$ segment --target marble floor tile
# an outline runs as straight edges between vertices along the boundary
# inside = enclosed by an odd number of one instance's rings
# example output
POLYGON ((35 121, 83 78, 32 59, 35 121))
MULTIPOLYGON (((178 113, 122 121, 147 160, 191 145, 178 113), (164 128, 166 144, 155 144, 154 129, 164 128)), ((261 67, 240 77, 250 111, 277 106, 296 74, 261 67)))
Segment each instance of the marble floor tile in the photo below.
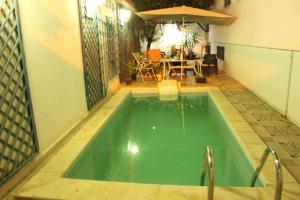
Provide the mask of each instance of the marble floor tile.
POLYGON ((253 93, 245 88, 237 81, 224 73, 220 73, 218 76, 214 76, 211 80, 211 82, 218 86, 221 91, 249 124, 257 134, 264 141, 266 145, 269 145, 275 148, 282 159, 282 162, 291 173, 297 180, 300 184, 300 128, 295 125, 267 104, 253 93))

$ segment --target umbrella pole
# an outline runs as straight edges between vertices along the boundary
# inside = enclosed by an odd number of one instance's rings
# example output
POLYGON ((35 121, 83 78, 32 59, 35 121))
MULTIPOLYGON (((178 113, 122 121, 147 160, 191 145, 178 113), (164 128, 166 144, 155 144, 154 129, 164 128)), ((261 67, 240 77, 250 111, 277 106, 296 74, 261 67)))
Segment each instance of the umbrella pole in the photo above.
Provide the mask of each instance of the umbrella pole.
POLYGON ((182 83, 182 79, 183 67, 183 59, 184 53, 183 55, 184 49, 184 31, 185 31, 184 27, 185 21, 184 20, 184 16, 183 14, 183 18, 182 23, 183 21, 182 26, 183 26, 182 29, 182 39, 181 54, 181 72, 180 70, 181 81, 182 83))

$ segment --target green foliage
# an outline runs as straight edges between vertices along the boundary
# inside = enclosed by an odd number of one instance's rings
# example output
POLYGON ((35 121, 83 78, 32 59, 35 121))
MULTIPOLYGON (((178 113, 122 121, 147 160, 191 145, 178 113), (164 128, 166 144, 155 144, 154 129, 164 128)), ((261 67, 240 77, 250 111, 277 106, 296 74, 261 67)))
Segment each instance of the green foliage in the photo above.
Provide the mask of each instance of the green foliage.
POLYGON ((132 77, 130 76, 135 73, 136 63, 134 59, 130 59, 127 64, 127 67, 128 77, 132 77))
POLYGON ((193 49, 197 44, 198 43, 199 43, 201 39, 200 37, 200 33, 196 32, 191 32, 193 33, 186 33, 185 36, 185 47, 187 48, 191 48, 193 49))
POLYGON ((142 31, 140 36, 143 41, 144 39, 147 43, 147 50, 149 50, 152 42, 158 41, 161 37, 162 36, 162 32, 161 29, 162 25, 159 24, 155 21, 151 21, 146 20, 148 21, 143 21, 142 27, 142 31))

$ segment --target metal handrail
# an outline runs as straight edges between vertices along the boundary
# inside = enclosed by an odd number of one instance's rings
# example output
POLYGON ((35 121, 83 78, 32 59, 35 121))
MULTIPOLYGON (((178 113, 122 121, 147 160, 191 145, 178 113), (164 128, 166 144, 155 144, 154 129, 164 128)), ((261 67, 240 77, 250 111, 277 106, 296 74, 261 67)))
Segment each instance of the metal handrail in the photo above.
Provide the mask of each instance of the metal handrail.
POLYGON ((206 172, 207 166, 209 169, 209 176, 208 193, 208 200, 213 200, 214 196, 214 168, 213 157, 212 148, 209 146, 207 146, 205 151, 204 156, 202 168, 201 173, 200 185, 202 186, 204 185, 206 172))
POLYGON ((256 170, 251 180, 250 186, 253 187, 255 186, 255 183, 263 167, 265 162, 267 159, 269 154, 271 153, 274 157, 276 172, 276 185, 275 196, 275 200, 281 200, 282 189, 283 181, 282 183, 282 178, 281 163, 278 155, 274 149, 270 147, 267 147, 264 152, 264 153, 256 170))

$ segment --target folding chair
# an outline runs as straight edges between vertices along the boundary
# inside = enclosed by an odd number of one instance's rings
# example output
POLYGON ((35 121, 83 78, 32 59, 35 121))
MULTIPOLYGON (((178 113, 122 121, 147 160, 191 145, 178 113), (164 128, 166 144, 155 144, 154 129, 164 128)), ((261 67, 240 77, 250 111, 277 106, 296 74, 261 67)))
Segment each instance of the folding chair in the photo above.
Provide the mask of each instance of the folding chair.
POLYGON ((156 76, 154 70, 154 69, 156 66, 156 64, 151 62, 148 58, 142 58, 139 52, 133 52, 132 54, 137 63, 137 65, 136 70, 138 74, 142 79, 143 82, 145 80, 143 79, 151 78, 155 78, 156 80, 156 76))

